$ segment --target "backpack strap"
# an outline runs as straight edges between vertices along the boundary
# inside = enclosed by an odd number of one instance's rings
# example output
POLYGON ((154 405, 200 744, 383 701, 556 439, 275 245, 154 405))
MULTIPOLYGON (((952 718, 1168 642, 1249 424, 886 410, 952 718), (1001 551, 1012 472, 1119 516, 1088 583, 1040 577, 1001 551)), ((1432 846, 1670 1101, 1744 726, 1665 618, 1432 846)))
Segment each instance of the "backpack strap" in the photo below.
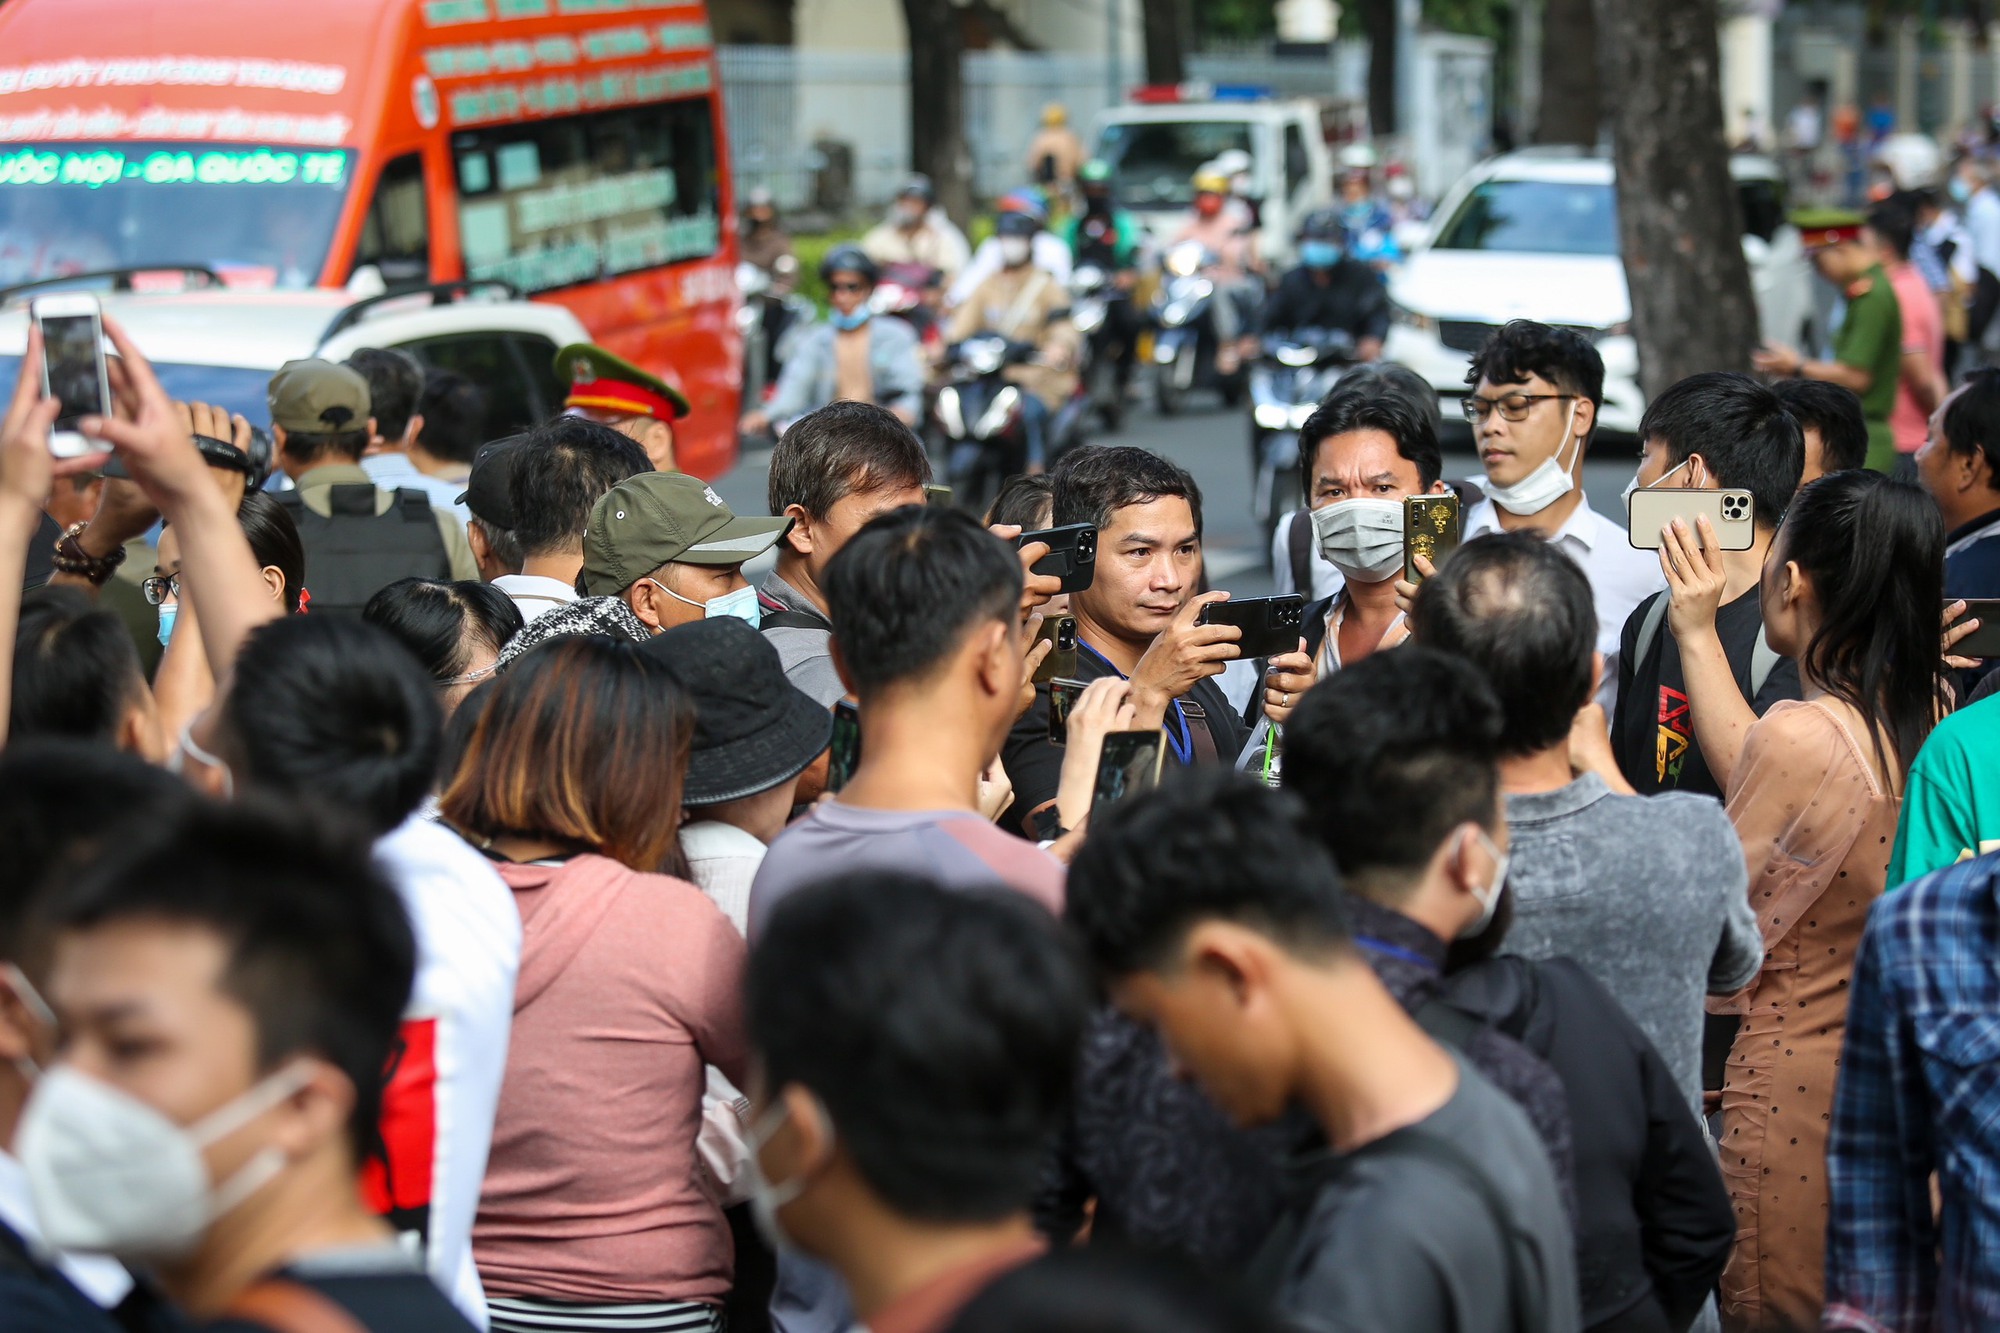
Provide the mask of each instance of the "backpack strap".
POLYGON ((1293 512, 1287 535, 1287 547, 1290 567, 1294 581, 1294 592, 1312 601, 1311 563, 1313 526, 1305 508, 1293 512))
POLYGON ((1419 1006, 1412 1015, 1422 1029, 1435 1040, 1461 1053, 1465 1052, 1468 1045, 1487 1025, 1484 1021, 1435 994, 1419 1006))
POLYGON ((367 1329, 343 1307, 314 1288, 292 1279, 268 1278, 254 1284, 240 1293, 224 1312, 222 1319, 243 1321, 270 1329, 275 1333, 368 1333, 367 1329))
POLYGON ((1634 648, 1634 668, 1646 659, 1664 621, 1669 608, 1670 596, 1666 591, 1653 594, 1639 627, 1634 648))
POLYGON ((435 512, 429 496, 425 491, 415 488, 396 488, 397 505, 405 521, 436 523, 435 512))
POLYGON ((779 629, 806 629, 830 632, 830 625, 822 618, 809 612, 789 608, 778 611, 762 611, 758 627, 764 630, 779 629))

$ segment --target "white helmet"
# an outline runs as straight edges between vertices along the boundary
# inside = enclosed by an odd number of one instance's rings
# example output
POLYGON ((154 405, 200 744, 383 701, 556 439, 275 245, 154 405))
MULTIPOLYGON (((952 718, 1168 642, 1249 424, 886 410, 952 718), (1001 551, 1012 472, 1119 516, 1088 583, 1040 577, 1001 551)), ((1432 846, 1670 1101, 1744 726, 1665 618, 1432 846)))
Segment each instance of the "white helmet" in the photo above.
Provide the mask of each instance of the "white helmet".
POLYGON ((1229 149, 1216 156, 1211 163, 1213 169, 1226 176, 1233 176, 1249 173, 1253 166, 1253 160, 1247 151, 1240 149, 1229 149))
POLYGON ((1376 167, 1378 160, 1375 150, 1368 143, 1356 142, 1343 147, 1339 155, 1339 163, 1343 169, 1366 171, 1376 167))

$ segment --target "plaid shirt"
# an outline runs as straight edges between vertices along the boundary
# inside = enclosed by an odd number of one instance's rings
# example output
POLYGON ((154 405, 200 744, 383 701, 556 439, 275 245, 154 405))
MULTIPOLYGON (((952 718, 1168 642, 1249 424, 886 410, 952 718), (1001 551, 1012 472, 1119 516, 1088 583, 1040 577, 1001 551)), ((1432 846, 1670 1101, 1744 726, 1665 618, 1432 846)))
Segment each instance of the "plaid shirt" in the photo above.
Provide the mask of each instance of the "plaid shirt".
POLYGON ((2000 1328, 2000 852, 1943 869, 1886 895, 1874 905, 1856 960, 1829 1147, 1831 1199, 1823 1328, 1876 1331, 1936 1330, 1940 1333, 2000 1328), (1928 1178, 1937 1172, 1943 1207, 1934 1223, 1928 1178))

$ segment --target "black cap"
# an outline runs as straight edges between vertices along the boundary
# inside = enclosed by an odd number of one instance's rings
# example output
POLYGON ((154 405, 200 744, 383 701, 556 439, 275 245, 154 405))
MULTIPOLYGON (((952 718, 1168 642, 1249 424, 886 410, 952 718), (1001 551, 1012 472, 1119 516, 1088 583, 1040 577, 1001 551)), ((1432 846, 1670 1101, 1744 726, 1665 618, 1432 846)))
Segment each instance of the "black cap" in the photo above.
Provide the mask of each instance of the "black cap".
POLYGON ((511 492, 512 466, 515 455, 527 437, 523 435, 514 435, 482 445, 476 453, 467 479, 465 491, 457 497, 457 503, 465 505, 473 516, 503 530, 511 530, 518 525, 511 492))
POLYGON ((787 679, 777 651, 759 631, 741 619, 718 616, 672 628, 643 643, 642 650, 663 659, 687 692, 696 710, 696 726, 682 800, 689 805, 706 805, 735 800, 765 791, 803 772, 830 743, 832 714, 787 679))

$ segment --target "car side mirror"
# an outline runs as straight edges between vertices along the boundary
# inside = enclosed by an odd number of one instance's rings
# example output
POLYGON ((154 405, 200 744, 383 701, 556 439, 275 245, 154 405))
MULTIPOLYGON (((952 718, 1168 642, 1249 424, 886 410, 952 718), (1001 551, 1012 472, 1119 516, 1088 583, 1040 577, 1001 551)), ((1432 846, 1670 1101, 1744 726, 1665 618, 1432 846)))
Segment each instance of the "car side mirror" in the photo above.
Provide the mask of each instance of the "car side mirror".
POLYGON ((1393 226, 1392 234, 1398 249, 1405 255, 1413 254, 1427 247, 1430 237, 1429 223, 1415 219, 1407 219, 1393 226))

